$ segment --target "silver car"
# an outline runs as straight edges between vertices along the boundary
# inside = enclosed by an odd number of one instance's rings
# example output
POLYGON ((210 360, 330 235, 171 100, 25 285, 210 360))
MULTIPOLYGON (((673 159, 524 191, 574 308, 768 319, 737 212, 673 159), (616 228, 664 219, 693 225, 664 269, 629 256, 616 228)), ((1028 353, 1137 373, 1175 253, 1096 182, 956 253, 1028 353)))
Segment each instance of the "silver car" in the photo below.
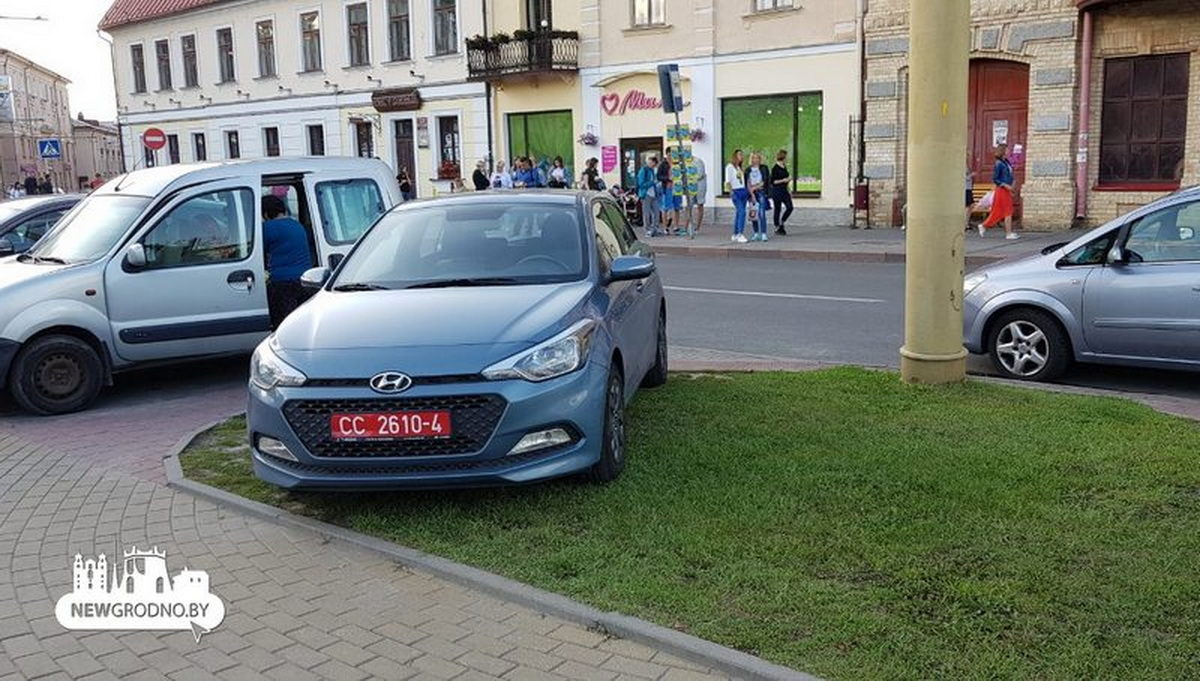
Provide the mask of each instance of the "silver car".
POLYGON ((964 345, 973 353, 990 355, 998 371, 1007 377, 1028 380, 1050 380, 1062 374, 1072 361, 1168 369, 1200 370, 1200 186, 1169 195, 1123 216, 1071 242, 1051 246, 1032 258, 987 267, 970 274, 964 282, 964 345))

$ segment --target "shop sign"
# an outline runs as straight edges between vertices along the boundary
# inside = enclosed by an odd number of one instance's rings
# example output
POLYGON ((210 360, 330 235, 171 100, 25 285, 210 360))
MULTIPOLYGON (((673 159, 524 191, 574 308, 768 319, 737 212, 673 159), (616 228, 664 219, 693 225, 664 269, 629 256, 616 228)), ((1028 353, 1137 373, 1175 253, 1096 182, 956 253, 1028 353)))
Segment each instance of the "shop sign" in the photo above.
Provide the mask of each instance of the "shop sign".
POLYGON ((631 110, 640 111, 661 109, 662 105, 661 100, 648 94, 641 90, 629 90, 623 95, 613 92, 602 95, 600 99, 601 106, 607 115, 612 116, 622 115, 631 110))
POLYGON ((388 112, 411 111, 420 110, 422 103, 419 91, 415 88, 397 88, 377 91, 372 94, 372 104, 376 111, 383 113, 388 112))
POLYGON ((428 127, 429 121, 428 117, 419 117, 416 119, 417 135, 417 146, 420 148, 429 148, 429 129, 428 127))
POLYGON ((618 146, 612 145, 602 147, 601 157, 602 165, 602 172, 607 173, 611 172, 617 167, 619 159, 618 146))

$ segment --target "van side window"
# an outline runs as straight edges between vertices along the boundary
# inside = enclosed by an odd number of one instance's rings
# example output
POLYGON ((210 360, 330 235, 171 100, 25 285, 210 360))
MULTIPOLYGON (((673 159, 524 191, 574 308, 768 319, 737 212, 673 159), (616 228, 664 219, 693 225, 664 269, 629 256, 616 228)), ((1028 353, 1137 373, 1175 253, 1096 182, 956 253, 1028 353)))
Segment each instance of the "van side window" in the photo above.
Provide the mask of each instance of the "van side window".
POLYGON ((316 185, 317 200, 321 222, 327 241, 333 244, 348 244, 358 239, 386 210, 380 189, 374 181, 369 179, 353 179, 341 181, 321 182, 316 185))
POLYGON ((244 260, 250 256, 254 246, 256 204, 254 192, 248 189, 227 189, 192 197, 171 210, 142 240, 146 259, 145 269, 160 269, 244 260))

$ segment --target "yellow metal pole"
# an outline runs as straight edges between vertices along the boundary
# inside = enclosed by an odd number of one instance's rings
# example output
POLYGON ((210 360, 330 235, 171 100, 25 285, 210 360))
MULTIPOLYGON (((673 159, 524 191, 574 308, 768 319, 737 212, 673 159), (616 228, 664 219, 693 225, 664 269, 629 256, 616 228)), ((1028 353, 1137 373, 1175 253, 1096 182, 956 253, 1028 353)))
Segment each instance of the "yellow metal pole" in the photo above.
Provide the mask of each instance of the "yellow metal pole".
POLYGON ((964 180, 966 156, 970 3, 965 0, 913 0, 910 5, 910 67, 908 143, 905 344, 900 350, 902 379, 907 383, 938 384, 964 380, 966 352, 962 344, 962 290, 964 267, 964 180))

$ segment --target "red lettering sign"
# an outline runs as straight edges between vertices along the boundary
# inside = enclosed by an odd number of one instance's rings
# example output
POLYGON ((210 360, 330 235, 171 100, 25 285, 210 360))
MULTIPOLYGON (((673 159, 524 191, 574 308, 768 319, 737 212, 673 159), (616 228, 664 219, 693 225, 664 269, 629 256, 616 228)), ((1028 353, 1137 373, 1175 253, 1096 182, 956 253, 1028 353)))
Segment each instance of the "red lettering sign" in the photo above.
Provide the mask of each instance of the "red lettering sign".
POLYGON ((662 103, 660 99, 651 96, 640 90, 631 90, 623 96, 617 93, 608 93, 601 96, 600 101, 601 106, 605 113, 610 116, 623 115, 630 110, 653 110, 662 108, 662 103))

